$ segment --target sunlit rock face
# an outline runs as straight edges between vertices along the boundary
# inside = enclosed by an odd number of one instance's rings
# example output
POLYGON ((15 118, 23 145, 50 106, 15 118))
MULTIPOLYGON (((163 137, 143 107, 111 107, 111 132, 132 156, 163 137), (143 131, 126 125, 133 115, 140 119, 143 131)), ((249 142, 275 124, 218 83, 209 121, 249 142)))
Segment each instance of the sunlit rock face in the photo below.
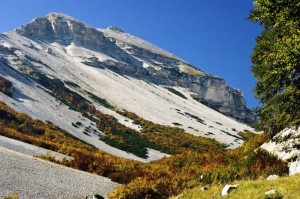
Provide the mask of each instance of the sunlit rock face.
POLYGON ((75 46, 80 46, 93 51, 98 52, 106 56, 104 60, 92 55, 85 57, 83 63, 87 65, 112 70, 120 74, 129 76, 159 85, 170 86, 177 86, 185 88, 191 92, 191 96, 196 100, 224 114, 249 124, 253 123, 256 119, 246 106, 242 91, 228 86, 222 78, 207 74, 179 58, 147 42, 125 32, 121 29, 116 27, 110 27, 107 29, 96 29, 73 18, 62 14, 52 13, 45 17, 36 18, 28 24, 16 30, 17 33, 36 41, 48 43, 58 43, 66 47, 75 46))
POLYGON ((277 134, 268 142, 264 144, 260 147, 267 151, 275 155, 279 158, 285 161, 289 162, 289 174, 292 175, 297 174, 295 173, 300 173, 300 126, 296 127, 292 127, 286 128, 277 134))

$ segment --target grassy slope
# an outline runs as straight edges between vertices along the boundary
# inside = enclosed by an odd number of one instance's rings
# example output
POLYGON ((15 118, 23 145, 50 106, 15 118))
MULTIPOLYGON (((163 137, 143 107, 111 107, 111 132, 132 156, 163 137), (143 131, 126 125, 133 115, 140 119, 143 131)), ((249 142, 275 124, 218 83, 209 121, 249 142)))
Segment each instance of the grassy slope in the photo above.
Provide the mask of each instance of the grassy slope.
POLYGON ((218 185, 210 187, 208 191, 201 191, 199 187, 189 190, 185 191, 179 198, 180 199, 216 199, 220 198, 237 199, 257 199, 264 198, 265 192, 269 190, 274 189, 278 190, 284 197, 284 199, 300 199, 300 174, 290 177, 283 177, 276 180, 269 181, 265 180, 245 181, 237 181, 231 184, 241 184, 236 190, 231 191, 227 197, 221 197, 220 194, 224 185, 218 185))

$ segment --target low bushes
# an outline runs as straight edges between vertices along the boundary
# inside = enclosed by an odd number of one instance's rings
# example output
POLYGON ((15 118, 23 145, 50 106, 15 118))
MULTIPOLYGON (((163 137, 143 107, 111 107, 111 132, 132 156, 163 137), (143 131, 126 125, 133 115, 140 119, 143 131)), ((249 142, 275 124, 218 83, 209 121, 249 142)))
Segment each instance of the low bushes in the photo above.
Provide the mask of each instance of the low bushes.
MULTIPOLYGON (((54 125, 50 122, 43 122, 39 120, 34 120, 25 114, 16 112, 0 101, 0 134, 9 137, 23 141, 72 156, 73 160, 63 160, 58 162, 48 157, 44 158, 67 166, 108 177, 117 182, 125 184, 111 193, 110 198, 167 198, 173 195, 177 195, 185 189, 194 187, 198 185, 215 184, 230 182, 240 179, 255 179, 261 176, 265 176, 276 173, 276 174, 283 175, 287 173, 287 164, 279 160, 267 153, 261 150, 253 151, 268 138, 266 135, 252 135, 249 133, 240 134, 247 140, 244 145, 234 150, 226 150, 217 142, 212 140, 199 138, 186 134, 177 128, 168 127, 154 124, 150 122, 137 117, 130 113, 122 113, 138 122, 143 128, 142 133, 138 133, 146 140, 151 140, 159 146, 173 151, 177 154, 147 164, 113 156, 101 151, 90 145, 79 140, 65 131, 54 125)), ((101 127, 108 132, 113 131, 115 118, 95 112, 95 117, 99 118, 99 124, 106 124, 101 127)))
POLYGON ((13 89, 13 84, 8 80, 0 76, 0 92, 1 92, 9 96, 11 96, 13 89))

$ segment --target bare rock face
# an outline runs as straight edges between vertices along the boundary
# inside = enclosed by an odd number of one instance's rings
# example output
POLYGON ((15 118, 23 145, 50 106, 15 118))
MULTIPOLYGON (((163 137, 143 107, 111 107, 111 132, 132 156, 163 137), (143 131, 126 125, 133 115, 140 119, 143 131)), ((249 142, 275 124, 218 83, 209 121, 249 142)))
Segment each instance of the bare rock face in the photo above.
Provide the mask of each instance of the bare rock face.
POLYGON ((33 20, 28 24, 24 25, 20 28, 15 31, 24 36, 34 40, 42 41, 50 43, 56 42, 62 45, 67 46, 74 44, 106 54, 117 60, 122 62, 126 62, 132 65, 142 65, 139 61, 135 59, 116 46, 114 42, 104 36, 103 33, 71 17, 67 16, 63 14, 54 13, 50 13, 48 16, 44 17, 37 18, 33 20))
POLYGON ((186 88, 192 93, 192 97, 196 100, 224 114, 246 123, 250 124, 256 121, 255 117, 247 107, 241 90, 230 87, 226 83, 222 78, 207 74, 179 58, 147 42, 133 36, 116 27, 110 27, 107 29, 96 29, 77 20, 62 14, 52 13, 45 17, 36 18, 28 24, 16 30, 17 33, 36 41, 41 41, 49 43, 56 42, 67 47, 72 44, 96 51, 111 57, 112 59, 100 60, 95 57, 91 57, 83 63, 90 66, 112 70, 122 75, 125 75, 144 80, 158 85, 175 86, 186 88))
POLYGON ((101 48, 105 43, 105 38, 101 33, 94 29, 70 17, 61 14, 51 13, 46 17, 42 17, 34 19, 33 21, 17 30, 17 32, 25 36, 46 41, 53 41, 66 45, 72 42, 79 43, 77 44, 91 47, 93 46, 101 48))
POLYGON ((300 173, 300 157, 298 157, 298 159, 294 161, 291 162, 289 168, 289 175, 294 175, 298 173, 300 173))
POLYGON ((281 159, 285 161, 289 162, 289 174, 292 175, 297 174, 295 173, 300 173, 300 131, 299 126, 297 127, 290 127, 283 130, 277 134, 268 142, 264 144, 260 147, 267 151, 277 156, 281 159))

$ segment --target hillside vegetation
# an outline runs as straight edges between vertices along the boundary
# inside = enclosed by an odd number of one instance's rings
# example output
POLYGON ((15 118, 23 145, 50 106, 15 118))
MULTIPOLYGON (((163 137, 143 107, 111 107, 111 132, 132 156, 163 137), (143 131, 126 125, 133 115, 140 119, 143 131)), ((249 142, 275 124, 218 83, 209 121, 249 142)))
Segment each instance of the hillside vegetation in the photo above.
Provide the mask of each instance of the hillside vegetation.
POLYGON ((200 185, 210 185, 230 182, 241 179, 256 179, 260 177, 275 173, 282 175, 288 173, 287 164, 265 152, 260 150, 255 153, 252 151, 267 139, 265 134, 257 135, 249 133, 239 134, 247 140, 244 145, 234 150, 226 150, 222 147, 218 147, 214 141, 210 143, 206 141, 203 145, 199 144, 200 150, 181 149, 178 153, 170 157, 149 163, 144 163, 117 157, 103 152, 79 140, 65 131, 49 122, 43 122, 39 120, 35 120, 24 114, 16 112, 0 101, 0 134, 9 137, 39 146, 72 156, 75 160, 63 160, 59 162, 48 156, 44 158, 67 166, 97 174, 110 178, 114 181, 125 184, 117 189, 109 196, 112 198, 167 198, 173 195, 177 195, 185 189, 194 187, 200 185))
MULTIPOLYGON (((65 104, 70 108, 82 113, 83 115, 96 123, 99 130, 105 133, 105 136, 100 136, 100 139, 106 143, 114 147, 134 154, 143 158, 147 158, 147 148, 155 149, 170 154, 175 154, 183 152, 185 150, 189 150, 201 152, 206 150, 223 151, 225 146, 215 140, 196 136, 185 133, 184 130, 178 128, 157 124, 139 117, 134 113, 123 110, 115 110, 120 114, 131 119, 142 127, 142 131, 141 133, 133 129, 127 127, 117 121, 117 119, 110 115, 104 114, 96 109, 89 100, 83 97, 65 86, 64 82, 58 79, 52 79, 36 71, 32 71, 31 76, 33 78, 42 85, 51 91, 53 96, 60 101, 65 104)), ((108 108, 115 109, 108 102, 88 92, 88 94, 91 99, 103 104, 108 108)), ((200 117, 196 119, 200 121, 200 117)))

